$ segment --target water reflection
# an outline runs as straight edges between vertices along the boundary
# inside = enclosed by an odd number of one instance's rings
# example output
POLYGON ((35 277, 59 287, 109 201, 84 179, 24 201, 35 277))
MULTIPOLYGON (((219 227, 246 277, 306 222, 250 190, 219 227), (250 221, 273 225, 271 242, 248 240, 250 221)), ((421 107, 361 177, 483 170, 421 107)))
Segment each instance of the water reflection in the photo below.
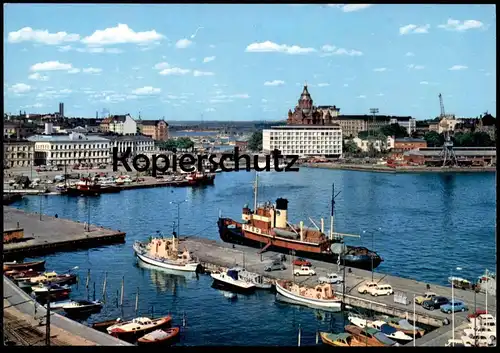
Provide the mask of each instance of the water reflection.
POLYGON ((176 296, 178 288, 186 288, 188 280, 198 279, 198 274, 191 272, 167 269, 156 267, 148 264, 144 262, 137 258, 136 266, 141 269, 141 274, 144 275, 148 270, 151 281, 156 288, 158 292, 171 292, 172 295, 176 296))

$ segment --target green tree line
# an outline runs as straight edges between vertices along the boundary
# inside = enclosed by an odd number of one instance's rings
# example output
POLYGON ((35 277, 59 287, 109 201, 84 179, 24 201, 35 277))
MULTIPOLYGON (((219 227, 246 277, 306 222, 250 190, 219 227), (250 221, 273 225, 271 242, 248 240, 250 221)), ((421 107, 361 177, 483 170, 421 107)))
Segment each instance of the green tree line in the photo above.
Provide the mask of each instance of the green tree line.
POLYGON ((157 143, 157 146, 160 150, 173 151, 174 147, 177 150, 185 151, 186 150, 192 150, 194 147, 194 143, 190 138, 186 137, 181 137, 177 139, 170 139, 166 141, 162 141, 157 143))

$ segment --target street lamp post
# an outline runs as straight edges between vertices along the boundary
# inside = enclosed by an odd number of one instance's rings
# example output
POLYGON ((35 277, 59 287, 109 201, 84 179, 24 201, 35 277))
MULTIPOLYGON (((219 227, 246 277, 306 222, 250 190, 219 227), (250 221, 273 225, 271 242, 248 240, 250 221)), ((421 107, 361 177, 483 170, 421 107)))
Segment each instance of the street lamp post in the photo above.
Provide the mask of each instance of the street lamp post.
MULTIPOLYGON (((451 305, 452 315, 452 343, 453 347, 454 347, 455 341, 455 331, 454 314, 455 310, 454 293, 454 282, 453 273, 452 271, 450 278, 451 276, 452 295, 452 301, 451 305)), ((456 267, 457 272, 463 269, 459 267, 456 267)))
MULTIPOLYGON (((372 253, 371 260, 371 279, 372 283, 374 280, 374 265, 373 260, 374 262, 374 257, 372 253)), ((374 251, 374 235, 375 231, 381 231, 381 228, 377 228, 371 232, 372 240, 372 246, 371 250, 374 251)), ((366 231, 363 231, 363 233, 366 233, 366 231)))
POLYGON ((184 200, 180 201, 171 201, 170 204, 173 204, 177 205, 177 237, 181 236, 180 235, 180 204, 181 204, 188 201, 189 200, 184 200))

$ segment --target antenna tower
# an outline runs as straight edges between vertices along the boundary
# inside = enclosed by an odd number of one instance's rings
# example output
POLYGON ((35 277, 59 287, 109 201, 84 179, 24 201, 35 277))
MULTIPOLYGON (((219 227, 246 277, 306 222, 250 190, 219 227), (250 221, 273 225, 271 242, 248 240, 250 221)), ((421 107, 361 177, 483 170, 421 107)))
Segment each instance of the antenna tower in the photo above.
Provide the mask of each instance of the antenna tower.
MULTIPOLYGON (((448 123, 445 128, 444 135, 444 141, 443 148, 440 154, 440 156, 443 161, 443 166, 457 166, 457 159, 455 153, 453 149, 453 141, 451 141, 450 132, 450 126, 448 123)), ((439 95, 441 120, 445 118, 445 112, 443 100, 441 93, 439 95)))

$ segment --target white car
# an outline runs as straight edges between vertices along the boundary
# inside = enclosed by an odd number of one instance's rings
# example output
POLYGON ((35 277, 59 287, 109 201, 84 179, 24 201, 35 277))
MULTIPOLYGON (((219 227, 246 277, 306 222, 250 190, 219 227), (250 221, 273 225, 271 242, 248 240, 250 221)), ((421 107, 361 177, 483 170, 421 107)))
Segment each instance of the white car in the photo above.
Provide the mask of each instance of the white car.
POLYGON ((297 276, 311 276, 316 275, 316 272, 311 268, 306 266, 302 266, 300 269, 296 270, 294 270, 294 275, 297 276))
POLYGON ((363 294, 364 294, 368 293, 370 289, 377 286, 377 283, 375 282, 365 282, 364 284, 359 287, 358 288, 358 293, 363 294))
POLYGON ((386 295, 390 295, 394 293, 392 288, 390 285, 386 284, 377 284, 376 286, 372 287, 369 289, 369 293, 373 296, 386 295))
POLYGON ((464 329, 464 334, 470 338, 473 338, 475 334, 476 335, 484 335, 489 339, 496 339, 496 328, 494 325, 493 327, 489 326, 483 326, 479 327, 475 328, 477 329, 472 328, 468 328, 464 329))
POLYGON ((465 346, 466 345, 467 345, 479 347, 488 347, 493 345, 496 340, 496 338, 490 338, 488 337, 484 334, 478 334, 474 337, 462 336, 461 339, 465 346))
POLYGON ((459 339, 449 339, 447 343, 446 342, 445 347, 460 346, 465 346, 470 347, 471 345, 467 343, 463 342, 463 340, 459 339))
POLYGON ((325 276, 321 276, 318 280, 320 284, 326 283, 333 284, 339 283, 343 282, 343 278, 335 273, 330 273, 325 276))

